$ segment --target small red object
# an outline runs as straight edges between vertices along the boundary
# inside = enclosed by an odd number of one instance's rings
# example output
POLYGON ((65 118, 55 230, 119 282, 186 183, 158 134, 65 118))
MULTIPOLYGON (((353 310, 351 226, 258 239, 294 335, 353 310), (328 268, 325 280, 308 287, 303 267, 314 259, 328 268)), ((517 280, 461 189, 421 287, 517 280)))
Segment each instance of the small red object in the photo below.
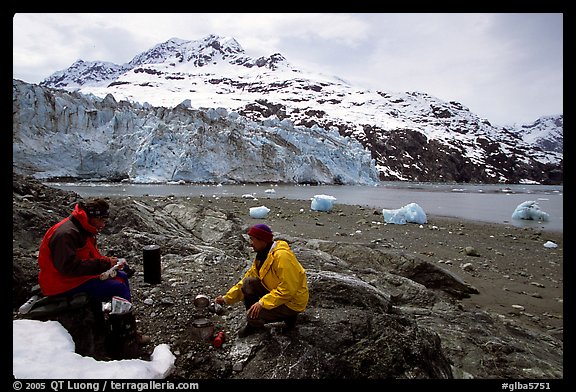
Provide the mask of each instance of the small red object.
POLYGON ((216 335, 213 342, 214 346, 218 348, 219 347, 224 343, 225 339, 224 331, 219 331, 216 335))

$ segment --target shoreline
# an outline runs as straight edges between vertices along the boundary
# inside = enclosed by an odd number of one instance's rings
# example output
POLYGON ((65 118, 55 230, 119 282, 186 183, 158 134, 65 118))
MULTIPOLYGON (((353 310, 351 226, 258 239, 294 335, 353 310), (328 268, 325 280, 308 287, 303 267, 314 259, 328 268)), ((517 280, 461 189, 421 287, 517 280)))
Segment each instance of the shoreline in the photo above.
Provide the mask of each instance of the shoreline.
MULTIPOLYGON (((426 188, 404 184, 392 185, 391 189, 384 186, 372 187, 360 186, 356 189, 350 186, 313 185, 243 184, 226 185, 160 184, 132 184, 114 183, 106 185, 99 183, 71 184, 49 183, 50 187, 74 192, 84 197, 163 197, 167 196, 182 197, 241 197, 245 194, 253 195, 255 199, 266 200, 282 199, 308 201, 316 194, 326 194, 336 197, 335 204, 354 205, 381 210, 399 208, 410 202, 417 202, 429 217, 461 219, 481 223, 491 223, 563 233, 563 202, 555 199, 546 205, 551 198, 562 197, 563 192, 552 188, 545 190, 530 190, 522 193, 517 189, 510 192, 503 191, 500 185, 484 184, 466 185, 477 187, 499 187, 500 191, 490 191, 486 189, 458 191, 450 191, 454 184, 429 184, 426 188), (543 210, 551 215, 548 222, 529 220, 512 220, 512 213, 519 204, 530 199, 537 201, 543 210), (446 213, 455 205, 454 213, 446 213)), ((518 183, 515 187, 525 187, 518 183)), ((530 188, 536 185, 525 185, 530 188)))
MULTIPOLYGON (((500 225, 504 227, 512 227, 523 230, 523 229, 555 233, 563 236, 563 224, 558 228, 548 226, 548 222, 532 220, 513 220, 510 216, 510 219, 501 221, 473 219, 452 215, 433 214, 425 211, 428 222, 441 220, 452 221, 459 221, 468 222, 472 224, 500 225)), ((296 201, 304 204, 303 209, 307 205, 310 210, 310 199, 300 198, 291 198, 283 196, 278 197, 266 196, 254 199, 246 198, 247 201, 253 200, 257 205, 261 201, 265 200, 267 203, 273 201, 279 200, 292 201, 296 201)), ((334 210, 337 210, 339 206, 355 207, 363 209, 371 209, 380 214, 382 213, 382 208, 360 203, 349 203, 336 200, 334 204, 334 210)), ((182 196, 172 195, 173 197, 202 198, 241 198, 241 196, 235 195, 214 195, 210 196, 203 195, 187 196, 182 196)), ((134 197, 156 197, 155 196, 144 196, 131 196, 134 197)))

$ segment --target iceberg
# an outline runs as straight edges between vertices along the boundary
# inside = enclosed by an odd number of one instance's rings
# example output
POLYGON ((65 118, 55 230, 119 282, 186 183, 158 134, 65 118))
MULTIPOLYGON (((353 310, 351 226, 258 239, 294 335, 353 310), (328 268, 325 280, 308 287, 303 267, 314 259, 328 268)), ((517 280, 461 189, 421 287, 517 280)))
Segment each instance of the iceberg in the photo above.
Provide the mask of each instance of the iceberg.
POLYGON ((325 212, 330 211, 333 207, 333 203, 337 200, 334 196, 319 194, 321 195, 315 195, 311 200, 311 209, 315 211, 321 211, 325 212))
POLYGON ((512 219, 521 220, 519 219, 528 220, 536 220, 545 222, 549 220, 549 214, 541 210, 536 201, 525 201, 517 206, 515 210, 512 215, 512 219))
POLYGON ((410 203, 405 206, 401 208, 393 210, 387 209, 383 209, 382 212, 385 222, 388 223, 396 224, 417 223, 422 224, 427 223, 427 219, 426 215, 424 211, 418 204, 414 203, 410 203))
POLYGON ((259 206, 261 207, 251 207, 249 211, 250 217, 258 219, 262 219, 266 218, 267 214, 269 213, 270 209, 264 206, 259 206))

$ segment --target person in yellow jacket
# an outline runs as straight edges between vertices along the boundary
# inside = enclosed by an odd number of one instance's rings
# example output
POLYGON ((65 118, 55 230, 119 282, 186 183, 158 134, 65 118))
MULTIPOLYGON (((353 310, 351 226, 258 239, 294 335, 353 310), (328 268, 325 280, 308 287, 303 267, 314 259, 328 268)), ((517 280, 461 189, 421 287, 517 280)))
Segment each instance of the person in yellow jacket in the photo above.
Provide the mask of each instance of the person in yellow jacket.
POLYGON ((294 328, 298 314, 304 311, 308 303, 309 297, 306 272, 299 262, 286 241, 274 239, 272 230, 266 224, 258 224, 249 228, 247 233, 256 255, 251 267, 237 284, 230 288, 225 295, 216 296, 215 302, 219 304, 233 304, 243 300, 247 313, 247 323, 238 333, 239 337, 247 336, 259 330, 267 323, 281 321, 285 322, 287 330, 294 328))

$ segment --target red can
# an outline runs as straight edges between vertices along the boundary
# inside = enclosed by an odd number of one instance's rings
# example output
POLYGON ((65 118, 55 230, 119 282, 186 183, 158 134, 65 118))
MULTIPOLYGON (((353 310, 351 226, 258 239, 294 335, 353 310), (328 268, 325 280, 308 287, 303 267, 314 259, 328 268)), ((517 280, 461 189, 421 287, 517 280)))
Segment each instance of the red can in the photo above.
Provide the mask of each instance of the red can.
POLYGON ((216 335, 213 342, 213 345, 218 348, 219 347, 224 343, 225 339, 224 331, 219 331, 216 335))

